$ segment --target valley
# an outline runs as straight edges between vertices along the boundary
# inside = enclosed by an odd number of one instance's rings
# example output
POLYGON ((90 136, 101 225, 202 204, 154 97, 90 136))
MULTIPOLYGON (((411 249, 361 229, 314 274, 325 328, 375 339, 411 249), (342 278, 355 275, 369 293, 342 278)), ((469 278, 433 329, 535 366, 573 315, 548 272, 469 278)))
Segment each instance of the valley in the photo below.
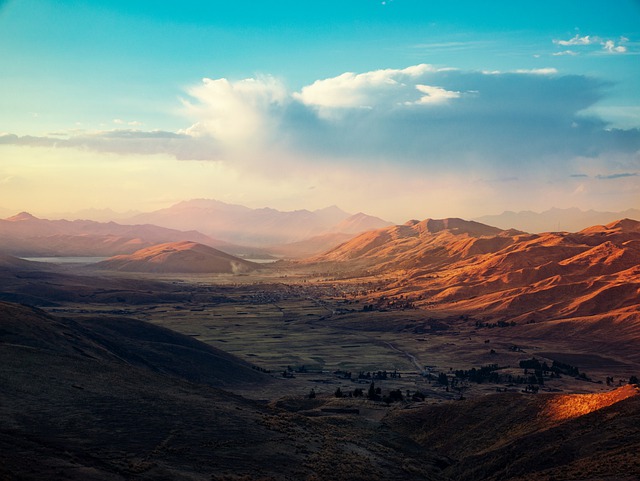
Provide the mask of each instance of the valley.
MULTIPOLYGON (((365 232, 325 252, 305 259, 253 264, 212 247, 185 240, 162 243, 95 263, 41 263, 6 255, 0 256, 0 328, 1 380, 0 479, 160 479, 271 480, 375 479, 455 480, 571 480, 587 472, 598 473, 592 479, 636 479, 640 398, 636 385, 640 369, 639 335, 638 222, 624 220, 574 233, 529 234, 456 219, 427 220, 365 232)), ((26 216, 16 222, 35 222, 26 216)))
POLYGON ((242 394, 252 397, 273 399, 279 395, 305 396, 313 388, 318 395, 332 396, 339 387, 345 394, 371 383, 367 373, 398 372, 401 378, 372 379, 385 390, 419 391, 427 395, 426 402, 460 398, 460 392, 436 382, 440 372, 457 379, 454 373, 494 365, 499 367, 500 383, 484 379, 479 383, 465 382, 464 397, 472 397, 502 390, 521 392, 527 385, 520 361, 535 358, 550 365, 555 361, 574 366, 589 379, 578 379, 574 376, 545 377, 541 392, 603 392, 610 389, 605 380, 613 376, 616 387, 640 371, 640 361, 635 342, 626 342, 613 334, 609 340, 577 335, 569 338, 552 334, 559 329, 553 322, 541 333, 540 326, 494 325, 469 316, 435 309, 415 308, 368 310, 361 294, 370 286, 356 281, 327 281, 303 278, 296 282, 277 273, 278 282, 269 281, 269 273, 262 273, 263 281, 258 283, 250 276, 243 281, 222 277, 212 281, 204 277, 165 278, 189 300, 179 302, 161 301, 156 304, 129 305, 121 302, 104 304, 66 303, 46 309, 51 313, 67 317, 118 314, 168 328, 235 355, 282 381, 273 392, 250 391, 242 394), (513 379, 521 378, 520 384, 508 380, 513 379))

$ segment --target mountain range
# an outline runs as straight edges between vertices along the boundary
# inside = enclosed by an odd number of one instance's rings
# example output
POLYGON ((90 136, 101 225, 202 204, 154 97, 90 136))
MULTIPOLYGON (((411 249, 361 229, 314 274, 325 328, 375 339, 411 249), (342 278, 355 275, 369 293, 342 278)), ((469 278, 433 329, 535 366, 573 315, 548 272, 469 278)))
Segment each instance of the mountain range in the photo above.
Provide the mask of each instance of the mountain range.
POLYGON ((369 298, 372 303, 383 297, 407 297, 426 307, 459 314, 480 313, 488 319, 522 323, 564 319, 583 319, 581 326, 585 328, 605 319, 628 322, 618 325, 618 329, 626 330, 627 338, 640 339, 640 324, 637 317, 640 307, 640 222, 626 218, 603 226, 594 226, 575 233, 529 234, 513 230, 504 230, 461 219, 426 220, 364 233, 321 255, 308 259, 304 263, 327 266, 332 263, 334 269, 364 276, 385 276, 391 280, 369 298))
POLYGON ((41 219, 25 212, 0 220, 0 252, 25 257, 66 256, 110 256, 122 254, 131 254, 140 249, 167 242, 191 241, 220 249, 229 254, 252 258, 268 258, 268 251, 284 257, 297 257, 316 254, 365 231, 391 225, 384 220, 362 213, 351 215, 335 207, 314 211, 283 212, 273 209, 255 209, 209 200, 195 200, 178 204, 167 209, 135 216, 120 222, 99 222, 91 220, 55 220, 41 219))
POLYGON ((184 232, 152 225, 125 225, 112 222, 104 223, 87 220, 77 220, 73 221, 40 219, 26 212, 23 212, 8 218, 0 220, 0 252, 7 254, 30 257, 53 256, 109 256, 119 254, 132 253, 142 248, 165 242, 171 242, 187 240, 218 247, 224 246, 231 247, 225 243, 195 231, 184 232))
POLYGON ((379 218, 360 213, 351 215, 335 206, 313 211, 306 210, 284 211, 269 208, 255 209, 208 199, 197 199, 179 203, 168 208, 134 216, 128 220, 133 223, 147 223, 182 230, 194 229, 231 243, 250 245, 263 247, 272 245, 296 242, 316 236, 329 233, 357 234, 364 231, 387 226, 392 224, 379 218))
POLYGON ((498 215, 487 215, 475 218, 476 221, 506 229, 513 228, 533 233, 552 232, 575 232, 594 225, 602 225, 610 223, 622 218, 640 219, 640 209, 630 209, 620 212, 603 212, 592 210, 584 211, 575 207, 566 209, 553 208, 544 212, 522 211, 518 212, 506 211, 498 215))

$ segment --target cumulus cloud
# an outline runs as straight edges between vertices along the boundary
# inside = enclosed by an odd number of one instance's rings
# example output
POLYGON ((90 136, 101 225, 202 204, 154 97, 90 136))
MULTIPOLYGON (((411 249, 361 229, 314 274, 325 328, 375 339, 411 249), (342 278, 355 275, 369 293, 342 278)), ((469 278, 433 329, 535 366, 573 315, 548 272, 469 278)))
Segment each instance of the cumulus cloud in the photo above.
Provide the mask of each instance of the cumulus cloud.
POLYGON ((612 40, 607 40, 602 44, 605 51, 609 52, 610 53, 624 53, 628 50, 625 46, 621 45, 616 45, 614 41, 612 40))
POLYGON ((449 69, 437 69, 426 63, 401 69, 390 69, 378 70, 359 74, 348 72, 335 77, 316 81, 311 85, 303 87, 301 91, 293 94, 294 98, 303 104, 317 109, 321 115, 327 116, 339 109, 354 109, 392 108, 397 105, 416 103, 431 103, 422 99, 430 97, 439 101, 456 96, 439 87, 419 84, 420 80, 428 78, 429 74, 451 70, 449 69))
MULTIPOLYGON (((608 153, 632 155, 640 149, 640 130, 612 129, 593 112, 593 106, 606 95, 607 83, 587 76, 563 75, 553 68, 497 72, 466 71, 422 64, 400 69, 385 69, 359 73, 348 72, 335 77, 318 80, 292 93, 282 81, 268 75, 236 81, 226 79, 204 79, 187 91, 183 112, 190 124, 178 132, 125 129, 71 134, 67 138, 0 136, 0 144, 69 147, 104 152, 146 154, 165 153, 184 160, 217 160, 274 170, 272 163, 286 158, 289 163, 301 165, 348 162, 358 166, 377 164, 417 167, 427 172, 467 169, 492 170, 508 177, 523 171, 537 175, 549 166, 566 177, 575 171, 570 159, 604 156, 608 153)), ((289 169, 276 169, 279 175, 288 175, 289 169)), ((579 37, 572 42, 587 42, 579 37)))
POLYGON ((258 77, 232 82, 224 78, 218 79, 204 78, 200 84, 189 89, 188 93, 193 100, 182 100, 189 118, 197 118, 198 122, 184 132, 190 136, 199 137, 210 135, 229 147, 237 147, 249 142, 261 142, 271 136, 278 128, 278 116, 288 98, 287 90, 282 82, 271 76, 258 77))

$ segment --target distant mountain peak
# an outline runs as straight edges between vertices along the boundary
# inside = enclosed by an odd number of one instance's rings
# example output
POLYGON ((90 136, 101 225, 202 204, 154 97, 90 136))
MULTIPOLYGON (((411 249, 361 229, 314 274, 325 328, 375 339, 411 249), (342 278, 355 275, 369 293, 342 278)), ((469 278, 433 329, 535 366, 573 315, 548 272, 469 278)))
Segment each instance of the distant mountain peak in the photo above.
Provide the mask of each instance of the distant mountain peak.
POLYGON ((606 225, 607 229, 615 229, 620 230, 623 232, 640 232, 640 222, 629 218, 623 218, 625 219, 618 220, 606 225))
POLYGON ((474 220, 505 229, 514 228, 522 231, 534 233, 567 231, 576 232, 596 226, 604 226, 623 218, 640 219, 640 209, 629 209, 619 212, 601 212, 593 210, 582 210, 576 207, 566 208, 559 208, 555 207, 543 212, 523 211, 518 212, 506 211, 498 215, 488 215, 476 218, 474 220))
POLYGON ((6 220, 11 221, 17 222, 34 220, 38 220, 38 218, 27 212, 23 211, 13 216, 6 219, 6 220))
POLYGON ((434 234, 443 231, 448 231, 458 235, 464 233, 476 236, 495 235, 499 234, 503 230, 498 228, 474 221, 470 221, 459 218, 455 218, 433 219, 429 218, 415 224, 411 227, 418 230, 434 234))
POLYGON ((197 230, 228 242, 254 246, 262 246, 286 244, 333 232, 338 233, 357 233, 373 228, 389 225, 389 223, 373 217, 361 216, 359 223, 352 220, 343 226, 339 225, 351 215, 334 205, 312 211, 306 209, 283 211, 271 207, 251 208, 239 205, 234 205, 210 199, 195 199, 182 202, 173 206, 133 217, 130 222, 147 223, 180 230, 197 230), (346 230, 335 230, 338 226, 346 230))
POLYGON ((635 233, 640 232, 640 222, 629 218, 625 218, 623 219, 617 220, 609 223, 605 225, 598 225, 590 227, 581 231, 581 232, 585 233, 604 232, 610 232, 614 231, 624 233, 635 233))

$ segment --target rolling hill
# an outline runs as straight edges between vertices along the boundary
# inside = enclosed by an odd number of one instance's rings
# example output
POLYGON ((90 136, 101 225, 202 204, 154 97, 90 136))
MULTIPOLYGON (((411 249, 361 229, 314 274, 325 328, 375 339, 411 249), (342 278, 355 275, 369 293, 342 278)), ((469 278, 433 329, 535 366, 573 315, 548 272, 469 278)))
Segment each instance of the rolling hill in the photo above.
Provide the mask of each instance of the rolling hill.
POLYGON ((132 272, 175 273, 224 273, 235 274, 248 272, 260 268, 258 264, 235 257, 208 246, 188 241, 165 243, 142 249, 130 255, 120 255, 92 265, 91 267, 97 269, 132 272))

